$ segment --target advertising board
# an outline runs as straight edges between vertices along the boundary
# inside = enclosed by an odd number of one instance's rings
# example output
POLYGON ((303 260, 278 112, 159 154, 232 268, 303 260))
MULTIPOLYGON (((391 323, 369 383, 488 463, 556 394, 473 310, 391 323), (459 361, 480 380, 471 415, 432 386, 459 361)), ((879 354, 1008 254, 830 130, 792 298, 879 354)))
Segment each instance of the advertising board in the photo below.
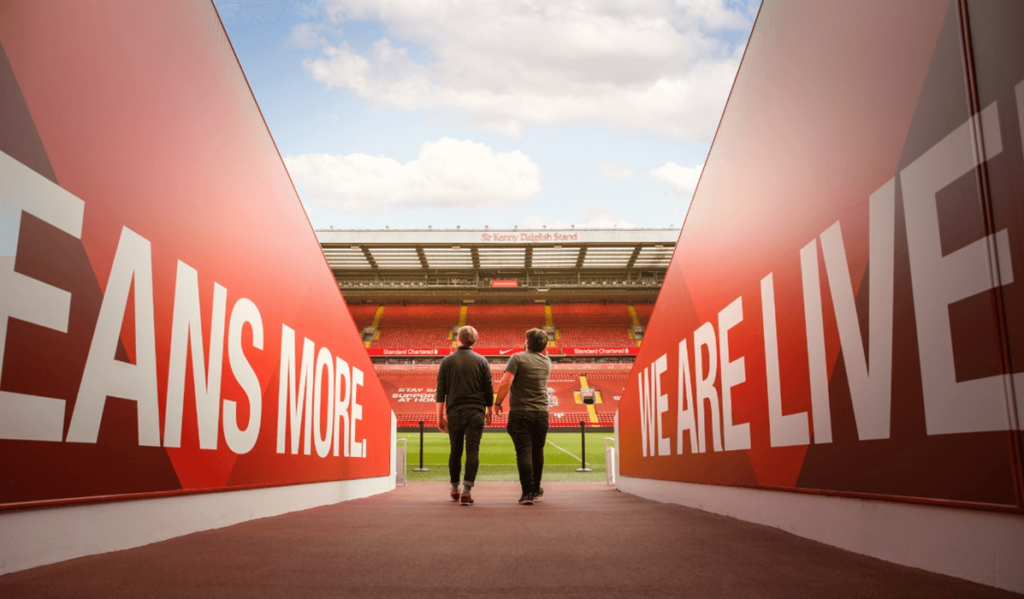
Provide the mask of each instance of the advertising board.
MULTIPOLYGON (((473 350, 477 353, 484 356, 501 356, 508 357, 516 353, 524 351, 522 346, 516 347, 478 347, 474 346, 473 350)), ((542 352, 546 355, 551 351, 546 349, 542 352)))
POLYGON ((639 347, 562 347, 561 351, 563 355, 584 356, 624 356, 635 355, 639 353, 639 347))
POLYGON ((443 348, 366 348, 367 355, 377 357, 434 357, 432 356, 442 357, 451 353, 451 349, 447 347, 443 348))
POLYGON ((491 279, 491 288, 514 288, 518 287, 518 279, 491 279))

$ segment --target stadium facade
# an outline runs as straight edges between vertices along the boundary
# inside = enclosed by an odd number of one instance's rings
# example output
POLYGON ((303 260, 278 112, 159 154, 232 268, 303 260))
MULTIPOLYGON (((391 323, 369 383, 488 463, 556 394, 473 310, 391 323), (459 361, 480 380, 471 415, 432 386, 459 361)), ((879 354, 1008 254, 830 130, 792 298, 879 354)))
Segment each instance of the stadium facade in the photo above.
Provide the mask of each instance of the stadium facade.
POLYGON ((679 229, 498 229, 332 230, 317 230, 317 238, 347 300, 351 303, 369 300, 503 301, 507 302, 581 300, 653 301, 657 295, 679 234, 679 229))

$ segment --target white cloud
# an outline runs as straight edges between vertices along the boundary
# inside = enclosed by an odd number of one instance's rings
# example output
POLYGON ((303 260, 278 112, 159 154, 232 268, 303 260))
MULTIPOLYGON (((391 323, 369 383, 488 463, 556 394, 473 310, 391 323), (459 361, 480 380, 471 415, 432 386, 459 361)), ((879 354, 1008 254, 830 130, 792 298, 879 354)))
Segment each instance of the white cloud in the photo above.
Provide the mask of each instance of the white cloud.
POLYGON ((444 138, 436 142, 423 143, 417 158, 404 164, 385 156, 308 154, 284 158, 295 184, 304 192, 304 196, 332 209, 369 213, 384 207, 414 207, 423 206, 467 208, 500 207, 531 197, 541 191, 539 168, 528 157, 519 151, 496 153, 488 146, 473 142, 444 138))
POLYGON ((626 179, 632 177, 634 173, 632 169, 625 168, 612 164, 603 163, 599 164, 601 176, 609 179, 618 180, 626 179))
MULTIPOLYGON (((738 66, 740 49, 717 37, 724 31, 744 31, 750 29, 749 15, 718 0, 695 2, 601 2, 585 3, 477 2, 323 2, 324 20, 333 26, 348 22, 380 22, 387 34, 362 54, 345 43, 322 43, 320 56, 306 58, 302 66, 325 87, 349 90, 374 104, 408 110, 452 108, 468 111, 477 126, 521 136, 524 123, 598 123, 622 129, 651 131, 696 141, 711 140, 738 66), (410 48, 422 50, 431 60, 419 63, 410 56, 410 48)), ((293 34, 307 44, 313 31, 304 29, 293 34)))
POLYGON ((312 48, 317 46, 326 44, 327 42, 323 36, 324 28, 323 24, 313 23, 300 23, 292 28, 290 37, 288 41, 292 47, 301 48, 312 48))
POLYGON ((684 167, 672 162, 667 162, 666 164, 650 171, 651 177, 665 182, 669 184, 676 196, 690 201, 696 188, 703 169, 703 165, 698 165, 691 167, 684 167))

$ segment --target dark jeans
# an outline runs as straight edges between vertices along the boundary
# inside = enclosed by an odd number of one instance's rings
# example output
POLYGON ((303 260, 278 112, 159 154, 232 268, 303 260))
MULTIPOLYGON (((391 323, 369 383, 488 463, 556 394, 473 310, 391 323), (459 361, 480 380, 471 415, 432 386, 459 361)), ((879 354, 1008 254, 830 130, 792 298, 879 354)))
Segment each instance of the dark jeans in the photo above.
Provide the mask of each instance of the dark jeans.
POLYGON ((466 460, 465 481, 470 483, 474 482, 479 466, 479 449, 485 423, 485 412, 482 406, 460 406, 449 411, 447 415, 449 436, 451 445, 449 463, 450 478, 453 485, 457 485, 460 481, 460 474, 462 462, 463 447, 465 443, 466 460))
POLYGON ((535 492, 539 489, 542 476, 544 460, 544 450, 549 423, 548 413, 540 411, 510 411, 507 430, 512 439, 515 448, 517 464, 523 494, 535 492))

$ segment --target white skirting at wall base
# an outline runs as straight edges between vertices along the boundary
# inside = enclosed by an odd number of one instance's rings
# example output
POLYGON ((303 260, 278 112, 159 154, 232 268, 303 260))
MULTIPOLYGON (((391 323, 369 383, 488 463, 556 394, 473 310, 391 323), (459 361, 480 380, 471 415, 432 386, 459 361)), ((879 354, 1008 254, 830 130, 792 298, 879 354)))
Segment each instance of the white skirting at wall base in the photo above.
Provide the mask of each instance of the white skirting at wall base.
POLYGON ((364 479, 336 481, 218 492, 127 500, 0 512, 0 575, 84 556, 137 547, 200 531, 225 527, 243 522, 375 495, 395 489, 395 445, 397 437, 397 418, 392 410, 390 440, 390 475, 364 479))
POLYGON ((793 534, 847 550, 892 562, 964 579, 1020 593, 1024 592, 1024 516, 904 503, 656 480, 619 476, 617 487, 621 491, 660 502, 673 503, 780 529, 793 534))
POLYGON ((0 512, 0 575, 83 556, 139 547, 191 533, 338 503, 380 494, 394 489, 394 444, 398 429, 393 411, 391 417, 391 475, 378 477, 221 491, 210 493, 0 512))
POLYGON ((394 489, 394 476, 372 478, 154 498, 0 512, 0 575, 83 556, 136 547, 199 531, 224 527, 243 522, 379 494, 394 489))

